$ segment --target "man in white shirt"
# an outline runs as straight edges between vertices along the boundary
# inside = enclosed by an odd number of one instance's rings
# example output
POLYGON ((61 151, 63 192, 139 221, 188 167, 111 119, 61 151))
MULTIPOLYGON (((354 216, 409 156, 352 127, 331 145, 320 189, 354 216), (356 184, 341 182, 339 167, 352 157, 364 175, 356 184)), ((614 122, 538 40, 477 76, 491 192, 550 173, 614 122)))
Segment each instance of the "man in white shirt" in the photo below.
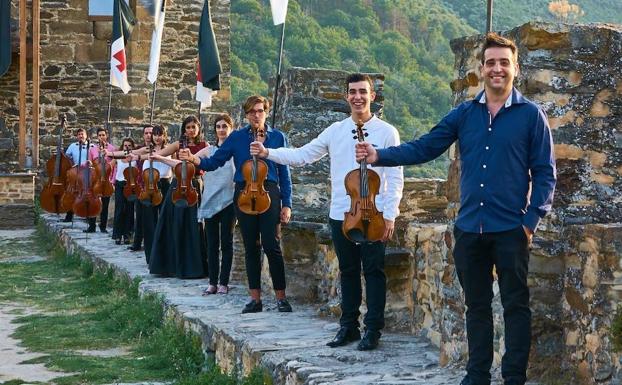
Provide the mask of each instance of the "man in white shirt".
MULTIPOLYGON (((75 134, 77 141, 69 145, 65 153, 66 156, 71 159, 73 166, 82 166, 88 162, 88 150, 86 146, 87 134, 86 130, 83 128, 78 128, 75 134)), ((73 222, 73 211, 69 210, 66 214, 66 216, 63 222, 73 222)))
POLYGON ((347 91, 346 98, 351 110, 351 116, 326 128, 319 136, 300 148, 289 148, 267 149, 259 142, 252 142, 250 150, 252 154, 283 164, 299 166, 315 162, 329 153, 330 157, 331 191, 330 224, 333 243, 339 261, 342 294, 340 328, 334 339, 326 344, 331 347, 342 346, 360 339, 359 322, 359 309, 362 299, 361 276, 361 266, 365 277, 366 287, 367 313, 364 318, 366 328, 365 333, 357 348, 361 350, 371 350, 376 348, 384 325, 384 309, 386 301, 386 276, 384 272, 385 243, 393 234, 395 219, 398 215, 403 186, 403 171, 401 167, 394 168, 370 167, 380 175, 380 191, 376 198, 376 206, 383 214, 385 229, 382 241, 357 244, 346 238, 342 231, 344 213, 350 210, 350 198, 345 190, 344 181, 347 172, 360 167, 355 159, 356 123, 362 121, 367 141, 380 148, 396 145, 400 143, 399 134, 397 130, 371 113, 371 103, 375 98, 372 78, 365 74, 352 74, 346 78, 347 91))

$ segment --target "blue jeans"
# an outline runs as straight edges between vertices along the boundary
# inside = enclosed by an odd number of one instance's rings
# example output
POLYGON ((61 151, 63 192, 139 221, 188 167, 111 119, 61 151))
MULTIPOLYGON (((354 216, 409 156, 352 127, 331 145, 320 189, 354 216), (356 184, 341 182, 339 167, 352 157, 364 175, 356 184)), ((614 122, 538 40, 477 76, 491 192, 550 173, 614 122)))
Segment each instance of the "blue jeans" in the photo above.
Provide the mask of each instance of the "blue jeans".
POLYGON ((493 359, 493 320, 491 304, 493 296, 493 266, 496 268, 505 323, 505 343, 506 351, 502 360, 502 375, 506 385, 524 385, 531 341, 531 311, 529 307, 529 290, 527 282, 529 254, 527 237, 522 226, 515 229, 501 232, 480 234, 463 232, 458 227, 454 228, 455 241, 454 258, 459 280, 464 291, 466 307, 466 322, 469 357, 467 367, 466 383, 473 385, 489 385, 491 380, 490 371, 493 359))

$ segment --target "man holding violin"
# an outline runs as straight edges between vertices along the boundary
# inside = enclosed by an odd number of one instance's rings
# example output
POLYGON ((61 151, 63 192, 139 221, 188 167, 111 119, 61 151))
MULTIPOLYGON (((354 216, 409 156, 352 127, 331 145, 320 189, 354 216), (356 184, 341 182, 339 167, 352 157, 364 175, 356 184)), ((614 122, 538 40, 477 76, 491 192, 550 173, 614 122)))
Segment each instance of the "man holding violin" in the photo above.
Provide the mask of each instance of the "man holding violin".
POLYGON ((251 300, 243 309, 242 313, 262 312, 263 308, 261 300, 261 249, 262 245, 268 260, 271 277, 277 300, 277 308, 279 312, 291 312, 292 308, 285 296, 286 283, 283 258, 280 243, 280 223, 288 223, 291 215, 291 179, 288 167, 269 161, 265 161, 266 181, 255 181, 256 172, 246 174, 242 172, 247 161, 257 164, 256 159, 252 159, 249 149, 250 143, 259 139, 266 147, 277 148, 286 146, 286 138, 284 134, 266 123, 270 105, 265 97, 255 95, 248 98, 243 106, 249 124, 231 133, 216 152, 211 156, 203 159, 187 150, 180 150, 179 155, 180 160, 189 160, 201 169, 207 171, 212 171, 224 165, 233 157, 236 170, 234 176, 235 187, 234 198, 234 207, 242 235, 245 251, 245 260, 251 300), (249 183, 259 183, 258 189, 267 191, 269 199, 264 211, 249 214, 239 205, 249 183))
POLYGON ((359 164, 355 161, 356 124, 362 121, 367 141, 381 148, 400 144, 399 133, 394 127, 371 113, 371 103, 376 97, 371 77, 364 74, 352 74, 345 79, 346 93, 345 98, 350 108, 351 116, 326 128, 319 136, 300 148, 267 148, 258 140, 251 144, 251 154, 279 163, 300 166, 314 162, 330 154, 331 196, 329 220, 333 242, 339 262, 342 294, 340 328, 333 340, 326 344, 331 347, 338 347, 361 339, 359 327, 360 306, 362 301, 361 274, 361 265, 365 279, 366 289, 367 312, 364 318, 366 329, 363 338, 358 345, 358 350, 372 350, 378 346, 381 331, 384 327, 384 311, 386 300, 386 276, 384 272, 385 244, 392 237, 395 219, 398 215, 403 186, 403 168, 391 168, 377 167, 373 168, 380 178, 380 190, 375 203, 384 218, 384 233, 380 241, 356 243, 347 238, 342 231, 344 215, 350 208, 350 200, 344 186, 344 179, 351 170, 359 168, 359 164))
MULTIPOLYGON (((115 151, 116 148, 110 143, 108 141, 108 134, 106 129, 102 127, 97 129, 97 135, 99 143, 99 146, 93 146, 89 149, 88 156, 89 163, 92 165, 99 165, 100 159, 100 151, 104 157, 104 161, 106 165, 111 164, 112 158, 105 155, 106 151, 115 151)), ((100 214, 100 231, 103 233, 108 233, 107 229, 108 211, 110 199, 110 196, 101 196, 102 206, 102 210, 100 214)), ((96 228, 96 217, 87 218, 88 226, 86 232, 95 232, 96 228)), ((110 184, 115 171, 111 169, 110 177, 108 180, 110 184)), ((97 168, 99 173, 103 172, 98 166, 97 168)), ((102 179, 102 174, 98 176, 102 179)))
POLYGON ((463 102, 446 115, 429 133, 414 141, 378 151, 369 143, 357 144, 356 158, 377 165, 392 166, 424 163, 439 156, 458 140, 460 152, 461 176, 460 180, 461 206, 454 227, 455 244, 453 253, 458 279, 464 291, 466 307, 466 324, 469 355, 466 375, 460 385, 489 385, 491 381, 490 369, 493 361, 493 317, 491 307, 493 295, 493 268, 497 274, 505 324, 505 353, 502 360, 502 374, 505 385, 525 385, 531 337, 531 312, 529 306, 529 288, 527 283, 530 241, 540 220, 551 209, 556 179, 552 137, 546 115, 538 105, 525 98, 512 86, 519 69, 517 48, 515 42, 490 32, 485 36, 480 54, 480 74, 485 87, 474 99, 463 102))

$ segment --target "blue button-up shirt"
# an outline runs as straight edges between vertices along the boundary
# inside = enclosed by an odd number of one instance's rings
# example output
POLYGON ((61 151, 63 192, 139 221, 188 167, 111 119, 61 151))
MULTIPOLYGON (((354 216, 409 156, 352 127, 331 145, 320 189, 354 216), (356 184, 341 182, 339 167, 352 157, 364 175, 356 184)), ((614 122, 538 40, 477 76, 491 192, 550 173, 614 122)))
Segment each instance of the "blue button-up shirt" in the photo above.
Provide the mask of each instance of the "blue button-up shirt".
POLYGON ((493 119, 487 108, 483 90, 475 99, 463 102, 442 119, 430 132, 418 139, 394 147, 378 150, 379 161, 375 165, 388 166, 425 163, 441 155, 454 141, 459 140, 461 168, 460 187, 461 205, 455 226, 464 231, 480 233, 505 231, 524 225, 534 232, 540 219, 551 209, 556 177, 552 138, 546 115, 536 104, 523 97, 518 90, 513 89, 511 96, 493 119))
MULTIPOLYGON (((236 170, 234 176, 235 183, 245 183, 244 178, 241 172, 242 166, 245 161, 252 159, 250 152, 250 143, 254 141, 253 135, 249 124, 237 130, 232 132, 215 153, 210 158, 202 158, 199 167, 203 170, 208 171, 212 171, 224 165, 227 161, 233 157, 236 170)), ((282 206, 291 208, 292 204, 292 185, 289 167, 285 165, 281 165, 266 159, 262 159, 268 165, 268 174, 266 180, 278 183, 280 190, 282 206)), ((267 123, 266 138, 263 144, 266 148, 278 148, 287 146, 287 141, 285 136, 281 131, 271 128, 267 123)))

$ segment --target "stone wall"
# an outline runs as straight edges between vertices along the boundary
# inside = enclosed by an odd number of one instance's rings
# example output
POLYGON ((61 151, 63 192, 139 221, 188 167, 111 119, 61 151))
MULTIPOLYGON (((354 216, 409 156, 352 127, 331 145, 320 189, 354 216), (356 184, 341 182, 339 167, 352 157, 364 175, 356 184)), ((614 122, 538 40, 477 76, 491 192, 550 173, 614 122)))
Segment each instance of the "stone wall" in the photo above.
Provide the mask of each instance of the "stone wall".
MULTIPOLYGON (((618 384, 622 378, 619 353, 614 352, 611 345, 609 325, 619 302, 618 281, 622 248, 622 132, 622 74, 622 65, 618 59, 622 54, 622 28, 608 25, 573 25, 529 23, 504 33, 518 43, 521 72, 516 83, 523 94, 541 105, 548 115, 554 138, 558 180, 552 214, 543 221, 535 238, 530 263, 530 282, 534 325, 532 346, 531 371, 536 376, 552 375, 560 365, 570 382, 618 384)), ((454 41, 452 47, 456 55, 457 80, 452 84, 457 102, 470 98, 481 88, 478 76, 476 55, 481 37, 475 36, 454 41)), ((449 185, 458 185, 457 172, 450 173, 449 185)), ((496 359, 503 350, 503 342, 500 337, 496 359)), ((455 197, 450 199, 450 205, 457 203, 455 197)), ((453 168, 457 168, 457 151, 453 168)))
MULTIPOLYGON (((42 162, 49 158, 50 150, 57 142, 53 135, 58 135, 58 114, 67 113, 66 144, 72 137, 71 131, 78 127, 90 128, 103 126, 106 120, 108 100, 109 74, 108 46, 112 25, 112 21, 92 21, 88 19, 88 0, 41 0, 41 62, 40 97, 41 119, 39 128, 40 140, 40 157, 42 162)), ((153 122, 163 123, 177 135, 181 122, 186 115, 198 113, 198 103, 194 99, 196 81, 195 66, 198 26, 204 0, 177 0, 168 2, 153 122)), ((138 19, 127 48, 129 82, 133 89, 127 94, 114 87, 112 97, 111 124, 115 145, 128 133, 140 139, 140 132, 133 132, 150 119, 152 85, 146 80, 153 24, 147 12, 133 0, 131 4, 138 19)), ((0 79, 0 166, 0 171, 16 169, 18 120, 19 58, 15 53, 9 72, 0 79)), ((230 39, 229 0, 211 0, 212 19, 224 72, 222 76, 222 90, 216 95, 214 106, 205 113, 227 110, 230 99, 230 39)), ((17 23, 17 2, 13 1, 12 15, 17 23)), ((30 123, 31 102, 29 97, 27 109, 30 123)), ((20 40, 16 30, 13 36, 14 42, 20 40)))
POLYGON ((29 227, 34 226, 34 207, 35 185, 35 174, 31 173, 15 173, 11 174, 0 174, 0 229, 11 229, 29 227))

